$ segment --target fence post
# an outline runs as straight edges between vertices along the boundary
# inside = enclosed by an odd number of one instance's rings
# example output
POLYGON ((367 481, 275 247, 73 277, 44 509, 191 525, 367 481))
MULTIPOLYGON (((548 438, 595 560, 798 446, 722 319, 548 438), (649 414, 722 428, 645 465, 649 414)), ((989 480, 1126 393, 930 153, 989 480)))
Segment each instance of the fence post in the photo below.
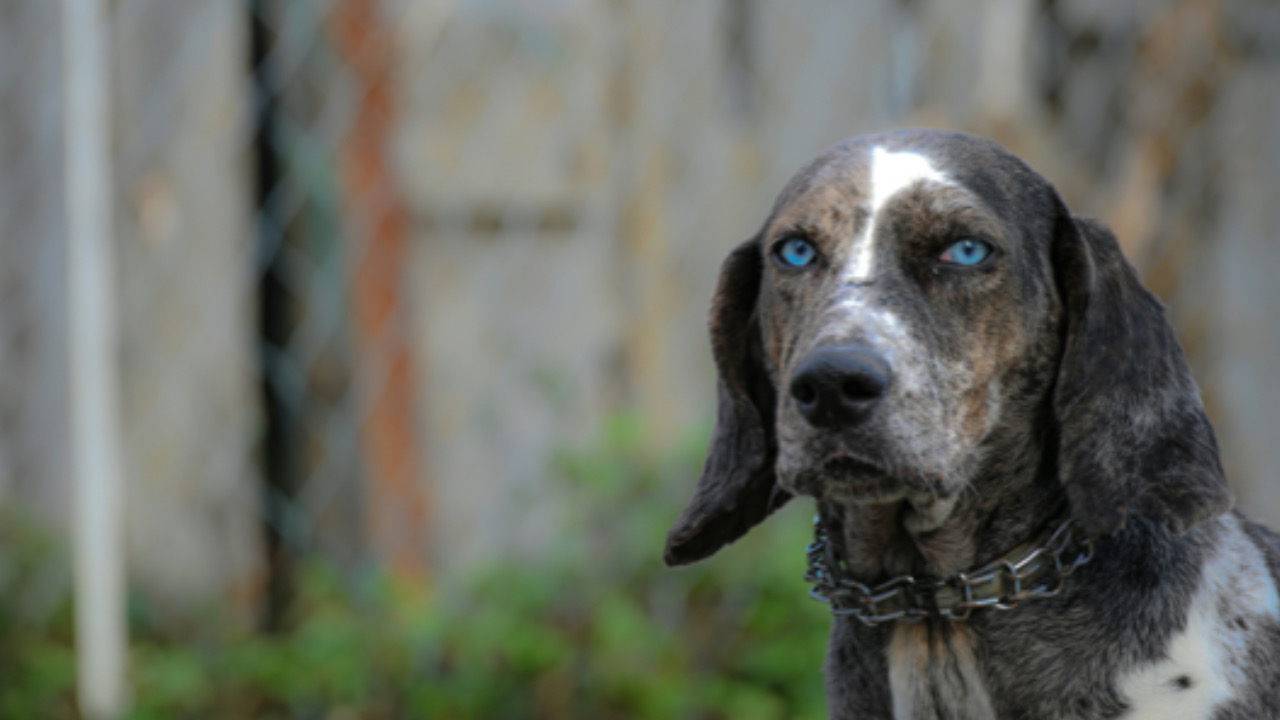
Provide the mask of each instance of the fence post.
POLYGON ((63 0, 65 202, 67 245, 70 458, 74 509, 72 515, 78 700, 82 715, 91 719, 120 718, 128 702, 124 679, 126 658, 125 593, 122 534, 117 339, 114 299, 113 225, 110 159, 109 64, 107 15, 103 0, 63 0))
POLYGON ((423 579, 427 567, 430 507, 414 430, 414 361, 408 334, 409 301, 402 281, 409 255, 406 212, 387 158, 396 118, 394 28, 383 16, 383 0, 340 0, 335 6, 333 19, 338 51, 348 65, 357 90, 355 115, 341 147, 340 168, 343 176, 344 208, 356 230, 352 235, 366 238, 365 246, 354 251, 355 264, 352 290, 356 337, 356 366, 364 413, 361 431, 368 479, 368 523, 375 549, 400 577, 423 579))

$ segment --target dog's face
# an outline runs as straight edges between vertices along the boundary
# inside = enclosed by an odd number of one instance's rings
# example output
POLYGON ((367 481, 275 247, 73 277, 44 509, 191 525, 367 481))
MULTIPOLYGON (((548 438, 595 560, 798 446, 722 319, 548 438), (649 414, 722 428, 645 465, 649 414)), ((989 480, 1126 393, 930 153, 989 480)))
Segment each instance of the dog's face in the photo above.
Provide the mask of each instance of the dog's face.
POLYGON ((955 497, 1009 434, 999 431, 1011 422, 1025 424, 1053 380, 1053 358, 1057 358, 1059 304, 1047 266, 1055 209, 1052 190, 1019 161, 989 142, 965 147, 962 152, 930 135, 870 138, 843 144, 823 154, 788 185, 760 236, 763 271, 757 308, 769 378, 777 391, 777 482, 788 491, 843 502, 886 502, 905 498, 920 503, 955 497))
POLYGON ((1213 434, 1182 351, 1157 299, 1144 289, 1110 232, 1098 222, 1071 215, 1050 184, 999 145, 967 134, 911 131, 860 138, 838 145, 812 162, 784 188, 759 235, 736 248, 725 261, 711 311, 711 341, 720 380, 715 432, 695 495, 668 536, 666 559, 672 565, 696 561, 737 538, 795 493, 844 504, 903 502, 930 515, 920 531, 944 521, 967 486, 995 503, 1018 482, 1060 482, 1076 520, 1091 536, 1113 532, 1134 507, 1180 532, 1231 505, 1213 434))

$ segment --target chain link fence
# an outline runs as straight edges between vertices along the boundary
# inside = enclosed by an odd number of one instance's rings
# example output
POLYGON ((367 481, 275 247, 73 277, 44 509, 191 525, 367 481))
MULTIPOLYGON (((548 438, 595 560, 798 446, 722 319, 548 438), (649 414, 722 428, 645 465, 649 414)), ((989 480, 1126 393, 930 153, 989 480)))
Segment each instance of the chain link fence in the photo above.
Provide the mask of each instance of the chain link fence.
MULTIPOLYGON (((535 544, 555 527, 564 498, 540 484, 556 448, 583 441, 608 415, 632 407, 649 420, 657 443, 670 443, 709 418, 713 380, 703 316, 722 254, 755 229, 787 176, 823 147, 851 135, 914 124, 965 129, 999 138, 1057 183, 1075 209, 1107 219, 1152 287, 1168 301, 1221 434, 1228 468, 1250 512, 1280 522, 1280 490, 1266 472, 1280 463, 1270 432, 1280 421, 1280 341, 1276 326, 1280 166, 1280 16, 1267 0, 1100 3, 1081 0, 844 3, 725 0, 709 3, 467 0, 120 0, 111 5, 117 244, 129 560, 139 599, 161 617, 215 601, 275 628, 287 612, 300 557, 322 557, 348 573, 385 566, 406 577, 443 576, 478 559, 535 544)), ((0 501, 67 530, 65 254, 61 210, 59 16, 53 3, 7 0, 0 8, 0 501)))

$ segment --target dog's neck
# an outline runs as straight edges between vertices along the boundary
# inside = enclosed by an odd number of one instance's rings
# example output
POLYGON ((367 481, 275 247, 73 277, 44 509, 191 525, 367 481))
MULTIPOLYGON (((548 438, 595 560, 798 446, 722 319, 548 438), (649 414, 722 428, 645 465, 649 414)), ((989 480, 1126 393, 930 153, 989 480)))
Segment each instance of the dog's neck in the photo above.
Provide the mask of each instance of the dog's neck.
POLYGON ((840 538, 838 550, 852 576, 862 582, 875 583, 895 575, 910 574, 947 578, 990 562, 1042 533, 1048 524, 1059 518, 1065 506, 1065 496, 1051 468, 1044 467, 1042 446, 1037 445, 998 455, 1003 460, 980 470, 963 492, 951 497, 925 502, 904 500, 887 503, 820 503, 819 511, 833 538, 840 538))

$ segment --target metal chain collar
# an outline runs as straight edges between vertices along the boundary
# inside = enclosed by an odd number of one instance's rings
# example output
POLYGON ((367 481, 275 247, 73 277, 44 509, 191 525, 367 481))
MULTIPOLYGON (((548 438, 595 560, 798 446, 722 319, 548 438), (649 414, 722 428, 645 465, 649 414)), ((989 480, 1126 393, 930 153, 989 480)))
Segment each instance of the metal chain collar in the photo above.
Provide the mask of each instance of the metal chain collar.
POLYGON ((916 622, 931 617, 954 622, 966 621, 974 609, 991 608, 1008 610, 1029 599, 1055 596, 1061 592, 1064 579, 1078 567, 1090 561, 1093 555, 1093 539, 1079 536, 1070 518, 1060 524, 1043 544, 1029 548, 1030 543, 974 571, 960 573, 947 580, 900 575, 871 588, 847 576, 818 516, 814 517, 815 540, 806 550, 809 566, 804 579, 813 585, 809 596, 829 604, 835 616, 852 616, 869 626, 895 621, 916 622))

